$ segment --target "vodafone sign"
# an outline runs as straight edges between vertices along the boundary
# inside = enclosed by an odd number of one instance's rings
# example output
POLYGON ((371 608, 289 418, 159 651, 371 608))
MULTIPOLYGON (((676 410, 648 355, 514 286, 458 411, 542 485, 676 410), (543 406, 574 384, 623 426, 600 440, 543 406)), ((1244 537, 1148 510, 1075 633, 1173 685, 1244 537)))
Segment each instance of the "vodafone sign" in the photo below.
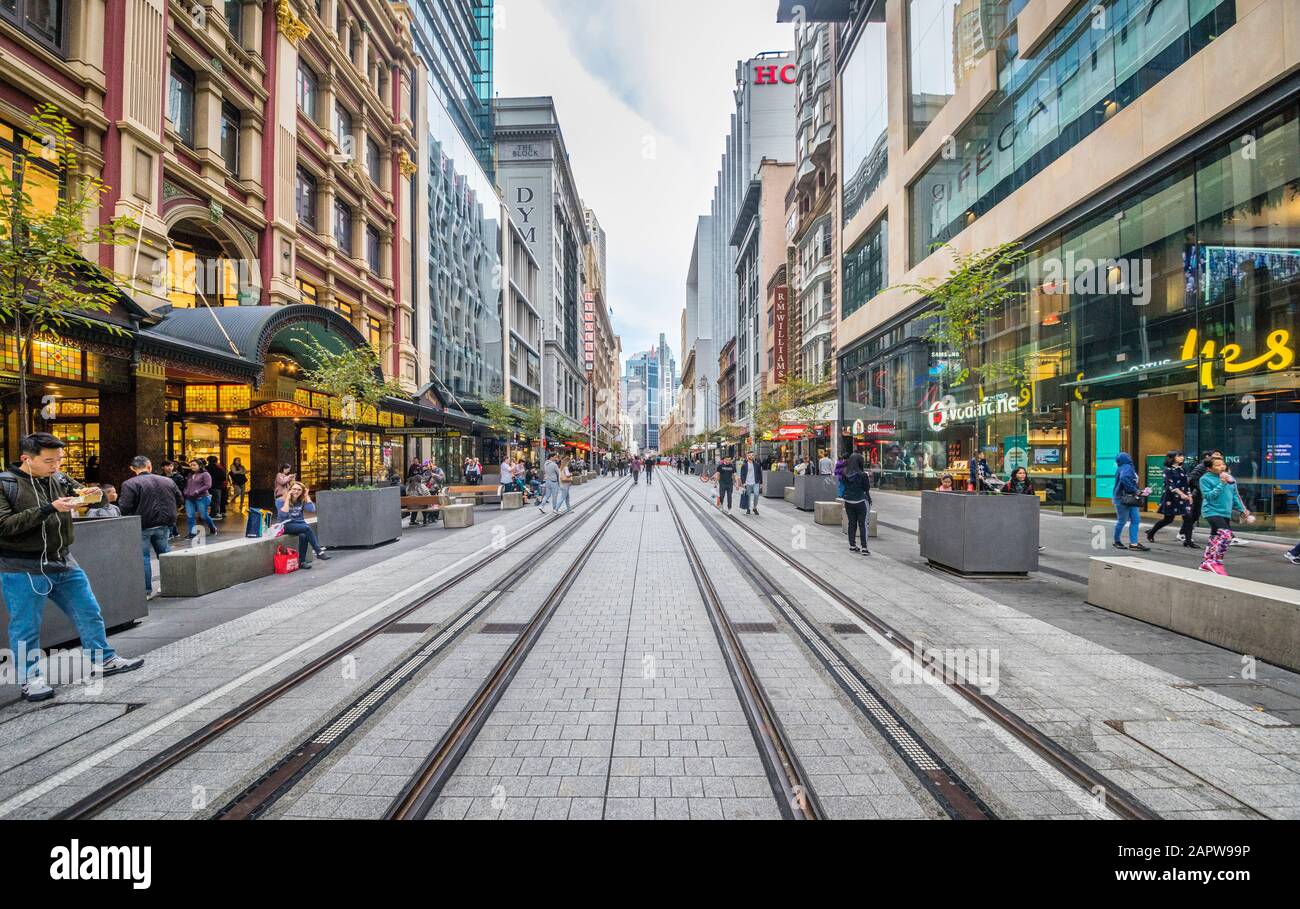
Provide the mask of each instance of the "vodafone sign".
POLYGON ((927 410, 927 419, 931 430, 939 432, 951 423, 960 423, 973 422, 976 418, 1018 412, 1020 408, 1020 399, 1007 394, 1003 394, 996 397, 988 397, 979 402, 958 403, 953 396, 947 396, 931 405, 927 410))
POLYGON ((789 64, 783 66, 773 65, 760 65, 755 66, 755 85, 795 84, 797 80, 797 66, 789 64))

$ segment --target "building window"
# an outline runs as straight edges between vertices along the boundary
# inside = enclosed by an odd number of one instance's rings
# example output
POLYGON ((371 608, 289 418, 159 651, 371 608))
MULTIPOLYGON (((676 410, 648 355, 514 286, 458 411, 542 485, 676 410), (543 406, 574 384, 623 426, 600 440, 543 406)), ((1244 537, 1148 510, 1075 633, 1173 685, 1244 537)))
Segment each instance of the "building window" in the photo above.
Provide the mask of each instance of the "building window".
POLYGON ((381 239, 380 232, 372 226, 366 226, 366 259, 372 273, 377 277, 382 276, 381 249, 381 239))
POLYGON ((236 43, 242 46, 242 0, 225 0, 224 7, 226 23, 230 32, 236 43))
POLYGON ((64 0, 0 0, 0 17, 10 21, 21 30, 41 43, 61 52, 64 48, 64 0))
POLYGON ((168 116, 174 128, 187 146, 193 148, 195 144, 194 100, 195 96, 195 76, 193 70, 180 61, 172 58, 170 66, 168 116))
POLYGON ((352 304, 344 300, 338 300, 337 305, 338 311, 347 321, 352 322, 353 318, 354 309, 352 304))
POLYGON ((843 223, 851 220, 887 174, 888 164, 887 142, 888 102, 885 39, 886 25, 882 23, 867 23, 845 66, 842 79, 843 117, 842 139, 843 209, 843 223))
POLYGON ((843 270, 844 282, 842 312, 841 318, 846 318, 858 310, 883 290, 887 283, 887 218, 882 218, 844 255, 843 270))
POLYGON ((221 112, 221 154, 227 170, 234 177, 239 178, 239 161, 241 114, 239 110, 228 103, 223 102, 221 112))
POLYGON ((369 316, 367 320, 368 324, 368 339, 370 344, 377 352, 381 350, 382 342, 382 323, 377 317, 369 316))
POLYGON ((347 109, 341 104, 336 102, 335 109, 335 129, 336 139, 341 152, 350 159, 354 157, 353 138, 353 120, 347 109))
POLYGON ((309 119, 315 122, 317 118, 318 79, 314 72, 300 57, 297 72, 297 102, 299 110, 309 119))
MULTIPOLYGON (((33 211, 42 216, 52 215, 57 207, 62 188, 57 155, 31 137, 0 123, 0 172, 5 177, 16 182, 24 193, 32 199, 33 211)), ((4 0, 0 0, 0 8, 4 8, 4 0)))
POLYGON ((348 54, 349 60, 355 64, 357 60, 359 45, 358 29, 354 28, 349 31, 348 54))
POLYGON ((317 231, 317 182, 313 176, 300 167, 297 169, 296 208, 299 225, 315 232, 317 231))
POLYGON ((379 145, 367 137, 366 144, 367 159, 366 159, 367 171, 372 182, 378 187, 382 185, 382 157, 379 145))
POLYGON ((340 200, 336 200, 334 210, 333 232, 335 240, 341 250, 351 257, 353 250, 352 210, 346 203, 340 200))
POLYGON ((300 299, 303 304, 312 305, 319 305, 318 292, 316 286, 298 277, 297 284, 300 294, 300 299))

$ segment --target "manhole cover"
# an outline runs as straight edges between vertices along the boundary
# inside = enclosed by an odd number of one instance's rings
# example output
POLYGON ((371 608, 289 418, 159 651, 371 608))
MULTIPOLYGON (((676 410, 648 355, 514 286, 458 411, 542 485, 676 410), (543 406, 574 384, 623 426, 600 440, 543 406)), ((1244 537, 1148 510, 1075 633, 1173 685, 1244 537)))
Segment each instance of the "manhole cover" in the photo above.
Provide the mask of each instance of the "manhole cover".
POLYGON ((777 628, 775 624, 767 623, 736 623, 732 625, 736 632, 740 634, 773 634, 777 633, 777 628))
POLYGON ((866 633, 858 626, 853 624, 831 624, 829 627, 834 634, 859 635, 866 633))
POLYGON ((488 624, 483 627, 480 633, 492 635, 506 635, 517 636, 523 633, 527 629, 527 624, 506 624, 488 624))
POLYGON ((634 505, 629 509, 633 513, 640 513, 659 512, 659 505, 634 505))

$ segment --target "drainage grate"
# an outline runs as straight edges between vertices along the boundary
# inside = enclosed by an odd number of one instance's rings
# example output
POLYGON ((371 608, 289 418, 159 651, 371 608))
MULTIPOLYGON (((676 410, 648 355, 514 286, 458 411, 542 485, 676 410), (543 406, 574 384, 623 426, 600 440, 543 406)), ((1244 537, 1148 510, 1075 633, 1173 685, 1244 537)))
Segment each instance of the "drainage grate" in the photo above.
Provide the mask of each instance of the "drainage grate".
POLYGON ((401 634, 410 635, 420 635, 426 633, 436 625, 429 623, 427 624, 396 624, 388 627, 383 633, 387 635, 397 635, 401 634))
POLYGON ((767 623, 734 623, 733 627, 736 632, 740 634, 775 634, 778 630, 775 624, 767 623))
POLYGON ((828 626, 832 632, 837 634, 852 635, 860 635, 865 634, 865 630, 854 624, 832 624, 828 626))
POLYGON ((634 505, 630 507, 630 513, 648 513, 653 512, 657 513, 660 510, 658 505, 634 505))
POLYGON ((517 636, 523 633, 527 629, 527 624, 515 624, 500 623, 496 624, 485 624, 479 634, 498 635, 506 635, 517 636))

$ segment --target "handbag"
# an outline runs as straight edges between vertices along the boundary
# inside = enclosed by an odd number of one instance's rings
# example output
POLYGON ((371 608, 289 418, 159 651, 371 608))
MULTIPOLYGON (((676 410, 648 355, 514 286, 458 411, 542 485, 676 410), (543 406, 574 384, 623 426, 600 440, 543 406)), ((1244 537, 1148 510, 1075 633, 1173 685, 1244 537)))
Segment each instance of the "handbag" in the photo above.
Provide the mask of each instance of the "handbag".
POLYGON ((263 536, 273 538, 284 537, 287 522, 282 522, 271 525, 263 536))
POLYGON ((1125 507, 1143 507, 1145 499, 1137 494, 1123 494, 1119 500, 1121 505, 1125 507))
POLYGON ((246 538, 260 538, 266 534, 271 525, 271 513, 261 509, 250 509, 246 525, 246 538))
POLYGON ((741 493, 740 502, 740 508, 747 511, 750 509, 750 496, 748 491, 746 491, 741 493))
POLYGON ((284 546, 279 546, 274 557, 274 567, 276 575, 285 575, 295 573, 300 569, 298 553, 284 546))

